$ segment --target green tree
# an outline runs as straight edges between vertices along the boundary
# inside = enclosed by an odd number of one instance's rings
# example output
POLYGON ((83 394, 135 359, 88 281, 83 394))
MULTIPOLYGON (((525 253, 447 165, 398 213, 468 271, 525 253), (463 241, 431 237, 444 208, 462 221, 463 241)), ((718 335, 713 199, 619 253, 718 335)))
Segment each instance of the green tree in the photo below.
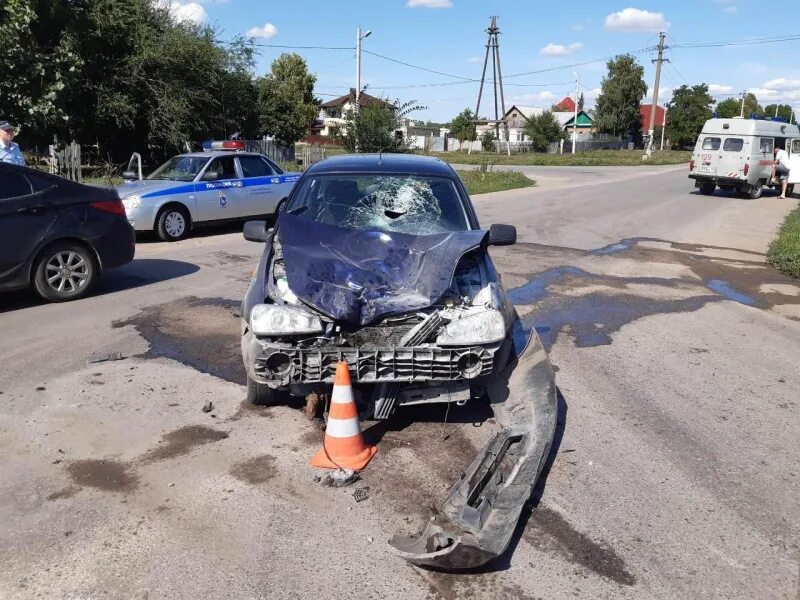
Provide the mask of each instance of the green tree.
POLYGON ((755 94, 751 93, 747 93, 745 97, 744 104, 744 117, 748 119, 751 115, 762 116, 764 115, 764 109, 760 105, 755 94))
POLYGON ((459 140, 460 146, 466 141, 473 141, 477 138, 476 130, 476 126, 474 122, 474 115, 470 108, 466 108, 454 118, 450 124, 450 133, 459 140))
POLYGON ((313 92, 316 76, 308 72, 305 60, 296 53, 284 53, 273 61, 270 72, 258 81, 258 104, 259 122, 262 133, 273 136, 278 140, 286 144, 291 144, 304 137, 318 112, 320 102, 314 97, 313 92))
POLYGON ((718 114, 719 118, 729 118, 738 117, 740 114, 741 101, 734 98, 728 98, 717 103, 717 104, 714 112, 718 114))
MULTIPOLYGON (((667 104, 668 120, 666 135, 677 148, 694 144, 705 122, 711 117, 714 100, 708 92, 708 87, 705 83, 690 87, 684 84, 673 92, 672 100, 667 104)), ((660 140, 660 136, 654 139, 660 140)))
POLYGON ((564 138, 564 133, 560 124, 551 111, 546 111, 540 114, 532 116, 528 121, 525 127, 525 134, 530 140, 532 149, 537 152, 546 152, 551 144, 559 141, 564 138))
POLYGON ((585 101, 584 94, 580 93, 578 101, 578 111, 584 111, 585 105, 585 101))
POLYGON ((793 110, 791 106, 786 104, 771 104, 764 107, 763 111, 764 117, 781 117, 790 120, 793 114, 793 110))
POLYGON ((344 146, 348 152, 372 153, 377 152, 406 152, 408 147, 399 130, 405 118, 411 113, 425 108, 413 100, 398 106, 392 105, 386 100, 370 102, 363 104, 358 111, 350 110, 345 113, 343 126, 333 134, 336 140, 344 146))
POLYGON ((484 151, 494 151, 494 144, 495 136, 493 132, 489 130, 485 130, 481 137, 481 146, 484 151))
MULTIPOLYGON (((739 117, 742 113, 742 102, 741 98, 729 98, 718 103, 715 112, 722 118, 728 118, 739 117)), ((743 117, 748 118, 754 114, 757 116, 764 116, 764 110, 759 104, 756 96, 752 93, 747 93, 744 100, 744 104, 743 117)))
POLYGON ((595 123, 600 131, 625 137, 630 136, 638 139, 641 134, 641 124, 640 105, 648 89, 644 79, 644 69, 632 55, 624 54, 607 61, 608 74, 602 79, 601 92, 596 101, 596 112, 595 123))

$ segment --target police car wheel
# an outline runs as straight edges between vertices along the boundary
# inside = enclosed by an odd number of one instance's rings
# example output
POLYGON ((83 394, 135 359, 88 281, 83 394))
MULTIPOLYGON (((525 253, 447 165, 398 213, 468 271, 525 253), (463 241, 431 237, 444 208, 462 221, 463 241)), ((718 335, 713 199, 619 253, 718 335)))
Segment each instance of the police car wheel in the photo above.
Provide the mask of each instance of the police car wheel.
POLYGON ((189 231, 189 215, 185 208, 177 206, 168 206, 161 211, 157 220, 156 231, 159 238, 164 241, 172 242, 180 240, 186 237, 189 231))

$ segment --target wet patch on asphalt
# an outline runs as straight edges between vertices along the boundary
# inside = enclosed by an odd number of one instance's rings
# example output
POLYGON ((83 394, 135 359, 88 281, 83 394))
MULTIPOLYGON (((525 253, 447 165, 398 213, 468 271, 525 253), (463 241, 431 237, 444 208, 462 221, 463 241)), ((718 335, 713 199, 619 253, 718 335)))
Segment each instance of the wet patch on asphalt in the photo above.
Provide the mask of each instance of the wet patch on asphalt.
POLYGON ((122 462, 106 459, 91 459, 72 462, 67 467, 68 472, 76 484, 110 492, 130 492, 138 486, 139 476, 131 470, 129 465, 122 462))
POLYGON ((256 485, 265 483, 269 481, 277 475, 277 470, 275 466, 275 457, 266 454, 265 455, 257 456, 234 464, 229 473, 241 481, 249 484, 256 485))
POLYGON ((140 460, 144 464, 178 457, 190 453, 195 447, 219 441, 228 438, 229 433, 201 425, 190 425, 166 434, 162 437, 161 444, 145 453, 140 460))
MULTIPOLYGON (((546 264, 560 260, 570 261, 526 276, 527 282, 508 290, 509 297, 516 306, 534 306, 532 311, 520 310, 525 326, 534 326, 549 350, 560 333, 568 333, 580 348, 612 344, 612 335, 628 323, 652 315, 695 311, 712 302, 731 300, 744 305, 765 309, 787 304, 800 304, 800 294, 795 294, 796 284, 765 264, 761 254, 729 248, 678 243, 648 238, 633 238, 588 251, 533 244, 519 244, 525 259, 507 267, 511 272, 519 271, 518 265, 539 259, 546 264), (692 275, 677 277, 623 277, 590 272, 594 260, 618 259, 643 263, 644 270, 658 272, 658 265, 682 268, 692 275)), ((605 262, 597 266, 600 271, 610 263, 605 262)))
POLYGON ((49 501, 53 501, 61 499, 65 499, 70 498, 77 494, 82 488, 76 485, 72 485, 64 488, 53 493, 47 496, 46 499, 49 501))
POLYGON ((576 529, 558 512, 541 504, 534 511, 523 536, 533 547, 545 551, 556 551, 572 563, 590 570, 621 585, 630 586, 636 584, 636 578, 629 570, 624 560, 604 540, 596 541, 576 529))
POLYGON ((246 384, 246 375, 241 356, 239 315, 240 301, 221 298, 201 298, 190 296, 166 303, 147 307, 131 318, 113 323, 114 328, 133 326, 150 345, 150 349, 144 354, 144 358, 165 357, 179 362, 197 370, 242 385, 246 384))

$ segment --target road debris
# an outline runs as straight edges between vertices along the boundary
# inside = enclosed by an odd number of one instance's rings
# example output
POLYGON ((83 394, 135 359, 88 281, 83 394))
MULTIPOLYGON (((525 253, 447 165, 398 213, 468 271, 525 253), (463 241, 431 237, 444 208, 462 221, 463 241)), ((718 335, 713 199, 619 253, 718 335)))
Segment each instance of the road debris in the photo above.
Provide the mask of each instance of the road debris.
POLYGON ((122 353, 118 352, 109 353, 97 355, 92 355, 87 361, 88 364, 92 364, 113 361, 117 361, 122 360, 126 357, 122 353))
POLYGON ((327 487, 346 487, 360 480, 360 477, 356 471, 349 469, 336 469, 338 470, 324 476, 317 476, 313 479, 327 487))
POLYGON ((357 489, 353 492, 353 496, 356 502, 359 503, 369 498, 368 492, 370 488, 367 486, 362 488, 357 489))
POLYGON ((207 413, 211 412, 213 410, 214 406, 212 401, 207 401, 203 406, 201 410, 203 411, 201 412, 207 413))

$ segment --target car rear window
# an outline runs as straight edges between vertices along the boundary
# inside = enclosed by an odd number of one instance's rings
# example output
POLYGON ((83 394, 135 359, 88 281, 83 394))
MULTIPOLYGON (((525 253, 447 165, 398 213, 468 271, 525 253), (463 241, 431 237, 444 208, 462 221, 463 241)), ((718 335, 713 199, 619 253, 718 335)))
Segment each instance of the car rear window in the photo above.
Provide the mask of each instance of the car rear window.
POLYGON ((774 142, 773 138, 760 138, 759 152, 764 153, 772 153, 774 146, 774 142))
POLYGON ((744 142, 742 138, 726 138, 726 139, 723 145, 723 150, 726 151, 738 152, 742 150, 744 142))
POLYGON ((702 149, 705 150, 717 150, 720 148, 721 138, 715 137, 706 137, 703 142, 702 149))
POLYGON ((256 177, 269 176, 274 174, 272 170, 264 160, 256 156, 239 156, 239 161, 245 178, 256 177))
POLYGON ((10 172, 2 172, 0 175, 0 199, 14 198, 31 194, 31 186, 27 179, 22 174, 10 172))

